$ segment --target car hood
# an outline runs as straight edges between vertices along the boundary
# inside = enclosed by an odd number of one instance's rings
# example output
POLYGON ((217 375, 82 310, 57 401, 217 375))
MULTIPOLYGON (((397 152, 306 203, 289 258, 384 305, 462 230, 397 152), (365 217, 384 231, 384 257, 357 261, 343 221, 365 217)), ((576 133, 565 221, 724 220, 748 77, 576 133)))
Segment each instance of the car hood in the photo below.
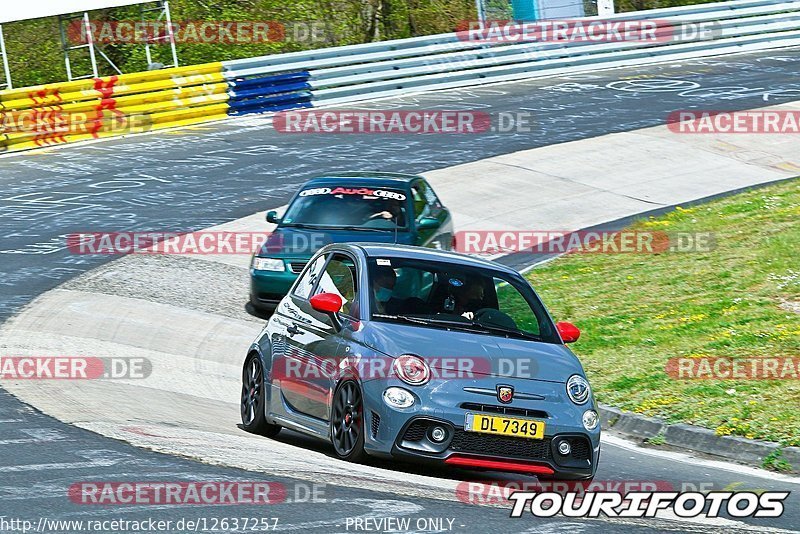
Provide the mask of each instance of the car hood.
MULTIPOLYGON (((459 365, 459 361, 467 360, 463 365, 469 366, 475 375, 506 377, 563 383, 573 374, 584 374, 582 366, 576 356, 563 345, 508 338, 499 336, 390 323, 370 321, 363 330, 362 342, 371 348, 392 357, 408 354, 418 355, 426 359, 431 367, 451 371, 459 365)), ((442 376, 448 376, 446 371, 442 376)))
POLYGON ((331 243, 359 242, 413 244, 413 237, 409 231, 401 231, 396 234, 391 231, 381 231, 321 230, 277 227, 261 246, 258 255, 263 257, 282 258, 309 258, 324 246, 331 243))

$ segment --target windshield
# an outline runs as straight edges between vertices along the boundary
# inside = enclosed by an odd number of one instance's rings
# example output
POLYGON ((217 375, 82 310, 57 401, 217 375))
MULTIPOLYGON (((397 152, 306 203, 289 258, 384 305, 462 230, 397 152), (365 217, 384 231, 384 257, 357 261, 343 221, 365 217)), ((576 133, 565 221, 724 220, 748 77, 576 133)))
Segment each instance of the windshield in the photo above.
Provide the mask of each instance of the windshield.
POLYGON ((371 259, 369 266, 371 297, 371 319, 382 322, 400 322, 441 329, 460 329, 478 333, 556 343, 560 341, 542 303, 530 287, 518 278, 499 271, 444 262, 399 258, 371 259))
POLYGON ((406 194, 398 190, 383 188, 351 187, 319 187, 302 190, 288 209, 282 220, 283 226, 343 227, 382 230, 406 229, 407 221, 406 213, 407 201, 406 194))

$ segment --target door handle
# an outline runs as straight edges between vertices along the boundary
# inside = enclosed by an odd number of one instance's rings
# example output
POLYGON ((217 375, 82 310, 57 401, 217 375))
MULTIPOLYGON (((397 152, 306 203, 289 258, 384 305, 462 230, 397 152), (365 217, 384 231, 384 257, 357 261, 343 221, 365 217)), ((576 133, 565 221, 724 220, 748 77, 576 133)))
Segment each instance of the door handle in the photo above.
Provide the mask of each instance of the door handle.
POLYGON ((287 327, 287 332, 290 336, 294 336, 295 335, 300 334, 300 329, 294 324, 290 325, 292 326, 287 327))

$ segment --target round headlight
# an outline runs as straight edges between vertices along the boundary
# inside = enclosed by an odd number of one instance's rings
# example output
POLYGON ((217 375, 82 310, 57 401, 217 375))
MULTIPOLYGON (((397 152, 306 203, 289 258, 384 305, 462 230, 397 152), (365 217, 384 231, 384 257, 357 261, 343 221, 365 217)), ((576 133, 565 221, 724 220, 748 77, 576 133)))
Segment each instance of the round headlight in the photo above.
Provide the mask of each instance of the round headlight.
POLYGON ((400 355, 393 363, 393 370, 399 379, 410 385, 418 386, 427 383, 430 378, 430 369, 424 360, 420 357, 412 355, 400 355))
POLYGON ((397 387, 390 387, 385 390, 383 394, 384 402, 391 407, 396 408, 408 408, 414 404, 414 396, 405 389, 397 387))
POLYGON ((586 430, 591 431, 597 427, 599 420, 598 414, 593 410, 588 410, 584 412, 582 419, 583 424, 586 430))
POLYGON ((586 403, 590 399, 591 391, 588 381, 580 375, 572 375, 568 380, 566 386, 566 390, 569 397, 575 404, 581 405, 586 403))

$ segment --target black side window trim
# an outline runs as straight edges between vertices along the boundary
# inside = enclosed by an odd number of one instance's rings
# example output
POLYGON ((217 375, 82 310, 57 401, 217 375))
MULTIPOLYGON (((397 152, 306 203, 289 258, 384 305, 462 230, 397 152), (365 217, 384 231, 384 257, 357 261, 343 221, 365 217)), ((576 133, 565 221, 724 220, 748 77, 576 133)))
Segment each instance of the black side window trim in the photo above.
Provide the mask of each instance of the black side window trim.
MULTIPOLYGON (((319 283, 319 277, 316 278, 314 284, 309 292, 309 297, 304 297, 298 294, 297 291, 301 280, 307 273, 314 261, 317 261, 319 257, 312 259, 313 261, 309 261, 305 269, 298 278, 290 293, 290 296, 299 300, 304 301, 310 300, 310 297, 314 295, 319 283)), ((331 252, 325 255, 325 261, 320 272, 324 272, 325 269, 332 256, 331 252)))
MULTIPOLYGON (((321 272, 325 272, 330 262, 338 254, 339 254, 351 260, 356 270, 354 277, 354 284, 357 300, 361 298, 359 290, 360 281, 359 278, 360 270, 358 261, 353 255, 348 252, 342 251, 330 251, 321 271, 321 272)), ((309 296, 316 296, 321 276, 317 278, 309 296)), ((341 316, 357 321, 360 319, 347 313, 340 312, 341 316)))

